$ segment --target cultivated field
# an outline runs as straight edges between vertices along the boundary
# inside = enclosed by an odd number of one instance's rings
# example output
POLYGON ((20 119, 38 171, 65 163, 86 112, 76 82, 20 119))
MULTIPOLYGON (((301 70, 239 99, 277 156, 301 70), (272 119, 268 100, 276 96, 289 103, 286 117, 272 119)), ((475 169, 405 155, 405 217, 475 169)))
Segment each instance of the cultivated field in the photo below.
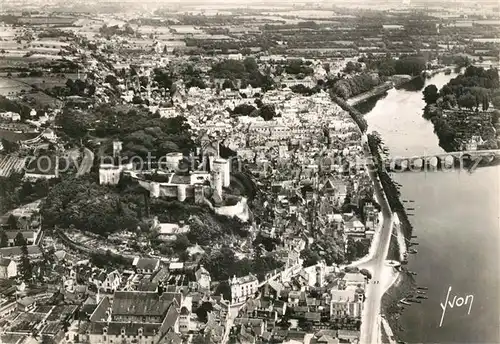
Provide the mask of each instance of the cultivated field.
POLYGON ((24 157, 19 157, 11 155, 8 155, 4 156, 0 155, 0 177, 7 177, 11 175, 12 173, 17 172, 21 172, 24 167, 26 158, 24 157))

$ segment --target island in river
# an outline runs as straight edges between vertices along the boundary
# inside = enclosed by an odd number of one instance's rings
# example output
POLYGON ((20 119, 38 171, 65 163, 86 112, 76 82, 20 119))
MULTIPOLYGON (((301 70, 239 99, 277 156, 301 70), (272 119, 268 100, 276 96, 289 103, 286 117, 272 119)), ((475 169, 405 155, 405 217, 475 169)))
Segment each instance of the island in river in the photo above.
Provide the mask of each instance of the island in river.
POLYGON ((500 144, 498 135, 500 111, 491 108, 490 102, 500 110, 500 89, 499 74, 496 68, 485 69, 481 67, 476 67, 471 65, 466 68, 464 73, 452 79, 440 89, 433 84, 427 85, 423 91, 423 97, 426 104, 423 116, 433 123, 435 132, 439 139, 439 144, 446 152, 457 151, 468 151, 482 149, 498 149, 500 144))

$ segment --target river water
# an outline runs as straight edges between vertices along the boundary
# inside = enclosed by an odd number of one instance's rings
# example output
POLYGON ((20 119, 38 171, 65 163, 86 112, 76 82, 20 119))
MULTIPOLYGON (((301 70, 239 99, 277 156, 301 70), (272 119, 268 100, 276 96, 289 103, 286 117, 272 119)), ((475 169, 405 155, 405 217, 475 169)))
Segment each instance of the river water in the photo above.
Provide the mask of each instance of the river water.
MULTIPOLYGON (((401 318, 404 334, 402 340, 415 343, 500 343, 500 203, 500 166, 479 168, 472 175, 465 171, 433 172, 410 172, 393 174, 394 180, 402 185, 401 192, 403 199, 413 200, 410 220, 414 227, 413 234, 418 236, 417 254, 410 256, 408 268, 417 273, 416 280, 418 285, 428 286, 427 299, 406 308, 401 318), (454 307, 447 306, 441 327, 439 326, 443 311, 440 304, 444 305, 450 285, 452 287, 448 300, 454 307), (474 299, 469 298, 469 304, 460 307, 452 300, 472 295, 474 299)), ((359 109, 365 112, 370 131, 378 130, 391 156, 411 156, 442 152, 431 123, 422 118, 424 103, 420 87, 413 90, 390 90, 386 96, 361 105, 359 109)), ((434 83, 439 88, 455 75, 438 74, 424 84, 434 83)))

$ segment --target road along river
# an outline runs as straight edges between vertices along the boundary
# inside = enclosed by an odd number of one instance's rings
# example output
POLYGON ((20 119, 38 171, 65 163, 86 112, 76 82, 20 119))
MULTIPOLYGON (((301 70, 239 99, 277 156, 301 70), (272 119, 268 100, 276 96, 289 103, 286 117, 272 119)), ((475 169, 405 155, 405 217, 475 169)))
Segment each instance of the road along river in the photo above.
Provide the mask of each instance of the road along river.
MULTIPOLYGON (((417 273, 416 280, 419 285, 428 287, 427 299, 407 307, 402 316, 401 321, 404 331, 402 340, 408 342, 431 343, 500 343, 500 216, 500 166, 479 168, 472 175, 465 171, 411 172, 393 174, 394 180, 402 185, 401 192, 403 199, 413 200, 410 221, 414 227, 413 234, 418 236, 418 254, 410 256, 408 268, 417 273)), ((422 118, 424 103, 421 92, 422 87, 432 82, 439 88, 455 75, 438 74, 417 87, 410 89, 389 90, 386 96, 359 105, 358 109, 366 114, 368 132, 379 131, 391 156, 412 156, 443 152, 433 131, 433 124, 422 118)))

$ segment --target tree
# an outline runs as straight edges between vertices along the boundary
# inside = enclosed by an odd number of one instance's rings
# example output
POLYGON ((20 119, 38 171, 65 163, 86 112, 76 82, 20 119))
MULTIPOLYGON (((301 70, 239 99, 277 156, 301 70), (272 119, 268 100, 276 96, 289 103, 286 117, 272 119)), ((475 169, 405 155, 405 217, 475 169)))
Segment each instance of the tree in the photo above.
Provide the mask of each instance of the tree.
POLYGON ((348 74, 355 72, 359 73, 362 69, 362 65, 361 64, 357 62, 355 63, 351 61, 347 62, 345 69, 344 67, 344 72, 348 74))
POLYGON ((229 284, 225 279, 218 284, 214 293, 214 295, 221 295, 223 296, 225 300, 231 300, 231 289, 229 284))
POLYGON ((435 104, 437 100, 439 97, 439 95, 437 87, 433 84, 427 86, 426 87, 423 91, 424 100, 428 106, 430 104, 435 104))
POLYGON ((19 268, 20 274, 22 278, 25 282, 29 282, 33 277, 32 265, 31 264, 28 253, 28 249, 25 243, 21 248, 22 254, 20 263, 19 268))
POLYGON ((259 115, 266 121, 272 120, 276 115, 275 109, 273 105, 265 104, 260 108, 259 115))
POLYGON ((495 108, 500 109, 500 94, 498 95, 494 95, 494 96, 491 100, 492 103, 495 108))
POLYGON ((470 93, 466 93, 458 98, 458 102, 457 100, 459 106, 462 107, 472 110, 477 104, 476 99, 476 97, 470 93))
POLYGON ((213 306, 211 302, 203 302, 201 306, 196 309, 196 315, 197 315, 199 320, 205 323, 207 322, 207 314, 213 310, 213 306))
POLYGON ((17 246, 25 246, 27 243, 22 233, 23 232, 18 232, 15 238, 14 239, 14 245, 17 246))
POLYGON ((177 235, 177 237, 173 244, 173 246, 174 250, 179 251, 185 251, 190 245, 190 244, 189 240, 185 234, 179 234, 181 235, 177 235))
POLYGON ((91 116, 90 116, 79 111, 68 108, 64 108, 61 114, 57 116, 56 121, 62 128, 63 131, 69 136, 75 138, 81 138, 85 136, 90 126, 91 116))
POLYGON ((440 93, 440 95, 444 97, 444 96, 448 95, 452 95, 453 94, 453 90, 449 85, 445 85, 441 88, 440 93))
POLYGON ((4 230, 0 230, 0 247, 8 247, 8 239, 7 235, 4 230))
POLYGON ((487 93, 482 99, 482 107, 483 111, 487 111, 489 107, 489 100, 490 102, 489 97, 487 93))
POLYGON ((321 258, 320 258, 319 254, 311 249, 311 248, 308 247, 301 251, 300 256, 303 260, 303 266, 306 267, 314 265, 318 263, 321 258))
POLYGON ((222 87, 222 89, 235 89, 235 87, 232 81, 227 79, 223 82, 222 87))
POLYGON ((3 153, 7 153, 7 154, 11 153, 15 153, 19 149, 20 145, 19 144, 15 142, 9 141, 3 138, 0 138, 1 147, 3 147, 3 153))
POLYGON ((18 223, 16 217, 12 214, 11 214, 8 219, 8 223, 10 230, 17 230, 18 228, 18 223))
POLYGON ((249 116, 252 112, 256 110, 256 107, 253 106, 249 104, 241 104, 237 106, 236 106, 232 112, 233 115, 238 115, 249 116))

